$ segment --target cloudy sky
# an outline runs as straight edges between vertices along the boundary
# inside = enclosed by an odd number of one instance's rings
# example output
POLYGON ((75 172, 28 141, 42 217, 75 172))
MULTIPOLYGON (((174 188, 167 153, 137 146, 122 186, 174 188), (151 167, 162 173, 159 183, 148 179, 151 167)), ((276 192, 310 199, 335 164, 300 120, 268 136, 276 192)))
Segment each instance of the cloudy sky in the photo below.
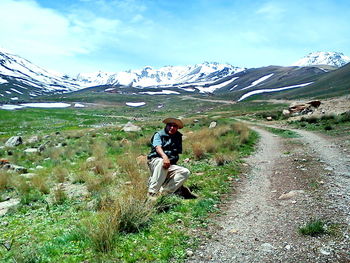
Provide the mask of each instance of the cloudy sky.
POLYGON ((64 73, 74 74, 80 72, 106 71, 113 72, 150 66, 157 68, 167 65, 178 65, 197 64, 206 61, 213 61, 243 67, 257 67, 271 65, 289 65, 313 51, 339 51, 350 57, 350 5, 348 0, 180 0, 0 0, 0 48, 21 56, 42 67, 64 73))

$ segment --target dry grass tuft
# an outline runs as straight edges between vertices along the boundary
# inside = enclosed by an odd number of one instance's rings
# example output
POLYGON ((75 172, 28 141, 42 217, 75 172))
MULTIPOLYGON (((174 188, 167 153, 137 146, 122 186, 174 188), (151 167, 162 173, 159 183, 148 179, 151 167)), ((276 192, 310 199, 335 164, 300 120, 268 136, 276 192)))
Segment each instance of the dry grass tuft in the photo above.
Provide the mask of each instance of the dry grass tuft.
POLYGON ((10 185, 10 178, 11 178, 9 173, 5 171, 1 171, 0 169, 0 191, 5 189, 9 187, 10 185))
POLYGON ((97 252, 107 253, 113 250, 115 243, 115 237, 119 230, 119 209, 113 210, 106 210, 97 212, 97 214, 86 219, 82 223, 84 231, 85 230, 87 238, 91 243, 93 249, 97 252))
POLYGON ((53 191, 54 203, 56 204, 60 204, 64 203, 65 200, 67 200, 67 195, 64 190, 63 184, 59 184, 53 191))
POLYGON ((45 194, 49 194, 50 190, 50 188, 48 184, 48 178, 42 175, 35 175, 31 180, 31 184, 42 193, 45 194))
POLYGON ((238 122, 235 123, 231 125, 233 126, 231 126, 234 131, 239 134, 239 140, 240 144, 244 144, 244 143, 248 142, 250 133, 249 128, 245 124, 238 122))
POLYGON ((69 176, 69 170, 67 168, 60 166, 56 166, 52 171, 52 175, 56 182, 61 183, 63 183, 67 180, 69 176))

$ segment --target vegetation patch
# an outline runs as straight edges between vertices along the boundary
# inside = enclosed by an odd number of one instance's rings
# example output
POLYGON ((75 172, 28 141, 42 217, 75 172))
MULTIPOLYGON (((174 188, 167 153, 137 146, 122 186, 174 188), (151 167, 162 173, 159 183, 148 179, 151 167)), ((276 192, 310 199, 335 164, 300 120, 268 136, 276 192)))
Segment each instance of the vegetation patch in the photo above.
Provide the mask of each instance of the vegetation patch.
POLYGON ((266 129, 274 134, 275 134, 281 137, 286 138, 294 138, 301 137, 295 132, 290 130, 275 128, 271 127, 267 127, 266 129))
MULTIPOLYGON (((5 159, 10 163, 26 167, 31 174, 23 174, 0 170, 0 196, 2 201, 17 197, 22 202, 1 218, 7 224, 0 224, 0 244, 12 244, 10 249, 0 246, 0 257, 3 262, 132 262, 181 262, 186 256, 186 249, 196 245, 196 241, 191 235, 192 228, 202 228, 207 226, 209 213, 216 212, 223 194, 230 191, 233 179, 238 178, 240 158, 251 153, 258 135, 251 131, 243 124, 235 122, 228 114, 216 119, 217 127, 209 129, 209 125, 212 120, 206 116, 192 116, 184 120, 187 126, 181 131, 184 135, 184 152, 181 158, 182 164, 192 172, 186 185, 200 197, 193 200, 185 200, 175 194, 163 197, 154 203, 147 199, 147 183, 149 171, 144 158, 149 151, 149 141, 154 132, 164 127, 157 114, 146 121, 134 122, 142 128, 141 132, 128 133, 123 131, 121 126, 80 126, 79 115, 87 113, 67 109, 43 110, 29 109, 24 111, 13 111, 6 117, 2 142, 20 130, 25 143, 16 147, 0 149, 0 158, 5 159), (51 120, 59 121, 58 115, 69 120, 62 126, 45 128, 45 119, 40 123, 36 117, 42 114, 51 120), (43 148, 40 152, 26 154, 24 149, 29 148, 43 148), (10 120, 16 117, 25 117, 16 122, 10 120), (26 125, 34 122, 34 126, 26 125)), ((119 123, 126 123, 124 118, 109 116, 117 113, 110 109, 106 109, 104 117, 91 118, 89 125, 93 124, 97 125, 107 118, 117 118, 119 123)), ((103 111, 96 110, 96 114, 101 115, 103 111)))
POLYGON ((317 236, 322 235, 327 233, 326 224, 324 221, 317 219, 316 220, 312 220, 307 223, 306 225, 299 228, 299 233, 304 234, 302 235, 317 236))

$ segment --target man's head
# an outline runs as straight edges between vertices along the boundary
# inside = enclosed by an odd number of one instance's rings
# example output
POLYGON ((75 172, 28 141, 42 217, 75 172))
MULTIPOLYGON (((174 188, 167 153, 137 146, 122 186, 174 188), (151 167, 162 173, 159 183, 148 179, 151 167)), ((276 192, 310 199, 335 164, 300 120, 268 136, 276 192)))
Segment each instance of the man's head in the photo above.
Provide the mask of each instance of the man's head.
POLYGON ((163 123, 167 124, 166 125, 165 129, 167 133, 171 135, 176 133, 178 130, 179 129, 183 128, 184 126, 182 121, 178 119, 174 118, 168 118, 164 120, 163 119, 163 123))

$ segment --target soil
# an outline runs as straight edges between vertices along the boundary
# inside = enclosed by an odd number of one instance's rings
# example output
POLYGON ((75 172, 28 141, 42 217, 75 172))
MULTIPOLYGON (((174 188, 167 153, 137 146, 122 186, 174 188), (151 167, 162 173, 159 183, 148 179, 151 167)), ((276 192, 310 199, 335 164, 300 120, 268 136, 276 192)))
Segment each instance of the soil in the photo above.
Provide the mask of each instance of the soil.
POLYGON ((198 234, 202 241, 198 250, 194 252, 188 251, 189 258, 187 262, 350 262, 350 199, 349 195, 350 187, 350 135, 345 135, 341 139, 299 130, 294 130, 301 136, 297 138, 283 138, 276 136, 260 127, 251 127, 261 135, 257 153, 245 160, 247 165, 246 170, 241 179, 233 186, 234 190, 222 208, 222 213, 216 217, 205 233, 198 234), (325 224, 327 230, 326 234, 315 236, 302 235, 298 229, 313 220, 322 220, 325 224))

